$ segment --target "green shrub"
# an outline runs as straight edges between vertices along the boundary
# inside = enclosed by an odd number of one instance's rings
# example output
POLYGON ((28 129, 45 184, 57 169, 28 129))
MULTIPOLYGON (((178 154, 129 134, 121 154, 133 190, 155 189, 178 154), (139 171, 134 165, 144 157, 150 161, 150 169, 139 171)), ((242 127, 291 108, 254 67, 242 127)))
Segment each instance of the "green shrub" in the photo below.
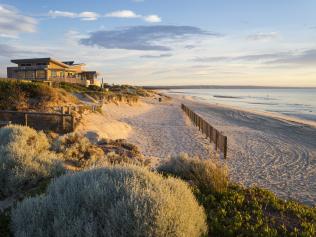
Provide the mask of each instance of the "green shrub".
POLYGON ((160 175, 151 172, 144 168, 133 166, 128 167, 116 167, 85 171, 61 177, 57 179, 49 186, 45 195, 25 200, 12 211, 12 225, 15 236, 92 236, 96 237, 101 236, 135 236, 160 237, 185 236, 189 237, 204 236, 207 230, 204 211, 197 203, 187 184, 177 179, 171 178, 165 178, 160 175))
POLYGON ((4 127, 0 129, 0 196, 6 196, 18 190, 23 187, 27 187, 35 185, 39 181, 43 179, 52 177, 62 173, 63 169, 59 158, 56 154, 49 151, 49 145, 46 136, 43 132, 37 132, 31 128, 17 125, 9 125, 11 126, 4 127))
POLYGON ((103 166, 107 164, 107 160, 102 149, 95 145, 90 142, 89 139, 80 134, 76 133, 71 133, 60 137, 54 141, 53 146, 53 150, 61 155, 65 161, 77 167, 84 168, 92 167, 97 166, 103 166))
POLYGON ((282 237, 302 236, 307 237, 312 237, 316 236, 316 207, 312 208, 298 203, 294 201, 285 201, 277 197, 272 193, 266 190, 259 188, 244 188, 237 185, 230 185, 226 192, 216 192, 207 195, 200 192, 195 193, 200 202, 204 207, 206 211, 210 236, 230 237, 235 236, 282 237))
POLYGON ((190 158, 186 154, 182 154, 176 157, 173 157, 158 167, 158 171, 166 174, 170 174, 181 178, 192 183, 203 192, 209 193, 214 191, 221 192, 226 190, 228 185, 228 172, 226 168, 221 166, 217 164, 211 160, 205 160, 190 158))

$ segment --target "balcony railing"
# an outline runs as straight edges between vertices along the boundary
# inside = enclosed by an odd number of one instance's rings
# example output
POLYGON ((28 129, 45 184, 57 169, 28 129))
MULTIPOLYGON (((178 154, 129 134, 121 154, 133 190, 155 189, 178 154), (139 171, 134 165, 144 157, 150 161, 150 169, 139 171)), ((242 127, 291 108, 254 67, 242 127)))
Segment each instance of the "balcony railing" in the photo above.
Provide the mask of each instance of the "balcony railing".
POLYGON ((22 71, 30 71, 39 70, 43 70, 47 69, 47 65, 40 65, 36 66, 27 66, 13 67, 9 67, 7 68, 11 70, 22 71))

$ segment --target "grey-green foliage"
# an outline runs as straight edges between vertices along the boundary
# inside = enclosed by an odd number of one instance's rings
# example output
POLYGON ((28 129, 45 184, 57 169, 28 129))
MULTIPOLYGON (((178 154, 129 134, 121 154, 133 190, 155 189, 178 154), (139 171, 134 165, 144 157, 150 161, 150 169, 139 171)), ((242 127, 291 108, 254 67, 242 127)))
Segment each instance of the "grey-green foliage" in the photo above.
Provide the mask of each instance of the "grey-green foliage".
POLYGON ((86 171, 60 177, 53 182, 48 188, 46 195, 28 199, 17 205, 12 214, 13 229, 15 236, 22 237, 53 236, 57 237, 72 236, 96 237, 101 236, 116 237, 135 236, 158 237, 166 236, 171 237, 175 236, 192 237, 203 236, 207 233, 206 218, 203 208, 199 206, 195 198, 186 183, 174 178, 165 178, 158 174, 149 171, 145 168, 133 166, 125 167, 114 166, 105 168, 86 171))
POLYGON ((23 187, 28 187, 36 184, 39 180, 57 175, 64 171, 59 158, 56 154, 49 151, 49 144, 46 135, 42 132, 38 132, 31 128, 17 125, 10 125, 0 129, 0 190, 1 196, 5 196, 17 191, 18 190, 23 187))

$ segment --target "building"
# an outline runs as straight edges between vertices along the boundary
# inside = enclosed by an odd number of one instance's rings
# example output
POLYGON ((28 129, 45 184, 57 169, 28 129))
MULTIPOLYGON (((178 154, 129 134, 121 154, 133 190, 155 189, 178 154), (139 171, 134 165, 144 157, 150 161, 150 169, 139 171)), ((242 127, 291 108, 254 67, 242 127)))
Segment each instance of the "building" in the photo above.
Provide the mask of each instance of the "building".
POLYGON ((99 85, 100 83, 97 79, 97 75, 98 75, 96 71, 85 71, 84 68, 85 64, 76 64, 72 61, 61 62, 51 58, 34 58, 30 59, 15 59, 10 61, 18 65, 15 67, 7 67, 7 77, 9 78, 21 80, 48 81, 46 82, 64 82, 81 84, 86 86, 91 85, 99 85))

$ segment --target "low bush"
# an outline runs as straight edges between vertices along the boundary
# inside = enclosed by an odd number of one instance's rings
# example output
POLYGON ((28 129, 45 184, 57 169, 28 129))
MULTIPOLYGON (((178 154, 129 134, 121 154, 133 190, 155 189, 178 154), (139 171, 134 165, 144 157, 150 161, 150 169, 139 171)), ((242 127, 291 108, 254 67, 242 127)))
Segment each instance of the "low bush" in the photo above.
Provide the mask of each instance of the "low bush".
POLYGON ((61 177, 57 179, 49 186, 45 195, 25 200, 12 211, 12 228, 15 236, 95 236, 145 236, 149 237, 176 236, 186 236, 190 237, 205 236, 207 229, 204 211, 197 203, 188 186, 180 180, 172 178, 165 178, 160 175, 151 172, 144 168, 133 166, 128 167, 116 167, 85 171, 61 177))
POLYGON ((207 214, 208 224, 210 236, 228 237, 237 236, 280 237, 290 237, 297 236, 312 237, 316 236, 316 207, 312 208, 298 203, 294 201, 285 201, 277 197, 272 193, 266 190, 256 187, 246 188, 236 185, 230 185, 226 192, 215 192, 211 194, 204 194, 197 189, 195 193, 198 199, 205 209, 207 214))
POLYGON ((9 125, 11 126, 4 127, 0 129, 0 196, 4 197, 23 188, 34 186, 39 181, 43 179, 53 177, 62 173, 63 169, 60 158, 56 154, 49 151, 49 144, 46 135, 42 132, 38 132, 28 127, 16 125, 9 125))
POLYGON ((181 178, 192 184, 194 193, 201 205, 203 205, 206 212, 209 231, 209 236, 222 237, 244 236, 273 237, 299 236, 310 237, 316 236, 316 208, 309 207, 294 201, 286 201, 279 198, 271 192, 257 187, 246 188, 229 182, 227 169, 219 166, 211 160, 202 160, 189 158, 187 155, 180 155, 169 160, 160 166, 158 170, 166 174, 170 174, 181 178))
POLYGON ((127 164, 142 165, 144 166, 149 165, 150 162, 146 159, 143 156, 139 150, 137 146, 134 145, 127 142, 126 140, 122 139, 114 140, 102 139, 98 142, 98 146, 103 149, 106 155, 108 162, 113 165, 118 164, 123 164, 121 163, 127 164))
POLYGON ((172 158, 163 163, 158 167, 158 171, 159 171, 165 174, 170 174, 181 178, 194 184, 196 187, 204 192, 210 193, 215 191, 216 192, 221 192, 226 190, 228 185, 228 172, 226 168, 219 165, 214 161, 210 160, 205 160, 190 158, 186 154, 182 154, 172 158))
POLYGON ((58 138, 53 142, 52 149, 63 157, 64 160, 74 166, 81 168, 85 168, 98 166, 102 166, 107 164, 107 160, 102 149, 99 147, 91 143, 88 138, 84 137, 84 136, 77 133, 72 133, 64 135, 58 138))

